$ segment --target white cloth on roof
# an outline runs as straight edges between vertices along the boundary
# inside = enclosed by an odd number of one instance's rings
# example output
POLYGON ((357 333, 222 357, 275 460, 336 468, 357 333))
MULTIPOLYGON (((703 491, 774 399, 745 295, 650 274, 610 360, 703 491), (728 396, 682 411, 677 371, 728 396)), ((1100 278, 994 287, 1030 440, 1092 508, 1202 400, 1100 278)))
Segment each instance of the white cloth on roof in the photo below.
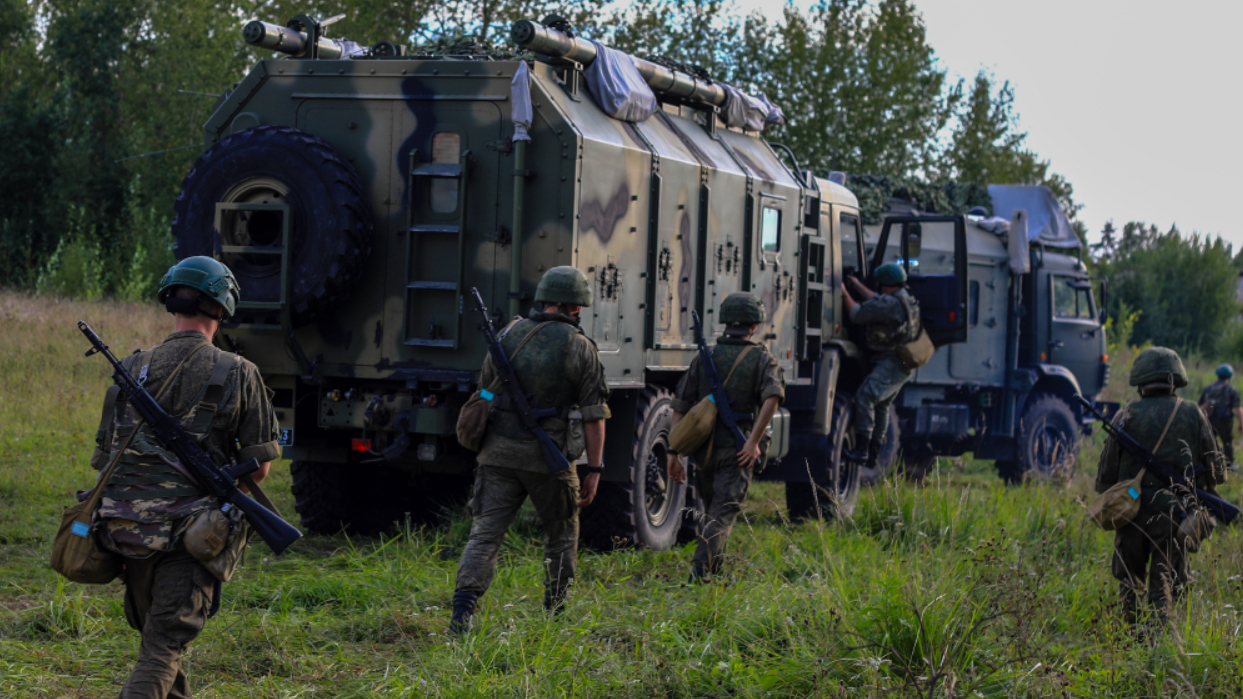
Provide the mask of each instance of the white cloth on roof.
POLYGON ((526 140, 531 140, 528 130, 530 129, 533 119, 533 110, 530 92, 531 74, 526 61, 520 61, 519 66, 511 83, 511 118, 514 124, 513 141, 526 140))
POLYGON ((1052 247, 1067 248, 1080 248, 1081 243, 1065 213, 1061 208, 1056 198, 1048 188, 1040 185, 989 185, 988 189, 993 205, 994 216, 1010 220, 1015 210, 1026 210, 1028 240, 1052 247))
POLYGON ((588 90, 600 108, 611 117, 632 123, 646 121, 658 108, 658 103, 651 88, 639 73, 632 60, 627 54, 592 41, 596 49, 596 57, 585 70, 588 90))

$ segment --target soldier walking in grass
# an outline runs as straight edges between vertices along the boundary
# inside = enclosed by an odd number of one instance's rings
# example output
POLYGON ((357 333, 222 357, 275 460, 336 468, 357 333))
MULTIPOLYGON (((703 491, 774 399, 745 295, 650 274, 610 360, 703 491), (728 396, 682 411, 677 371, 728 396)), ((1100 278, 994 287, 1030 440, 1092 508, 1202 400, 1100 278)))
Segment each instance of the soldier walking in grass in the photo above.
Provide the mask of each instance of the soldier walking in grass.
POLYGON ((916 339, 921 329, 919 306, 917 301, 906 289, 907 274, 901 265, 891 262, 878 267, 874 276, 880 285, 880 294, 869 290, 856 277, 848 277, 848 286, 852 284, 861 301, 857 302, 847 289, 843 288, 843 299, 850 321, 865 326, 866 341, 875 359, 874 366, 855 394, 854 415, 854 445, 844 453, 846 458, 875 469, 888 427, 889 408, 904 384, 914 376, 914 370, 906 368, 897 355, 897 348, 916 339))
MULTIPOLYGON (((99 470, 119 457, 120 462, 104 489, 99 511, 101 544, 124 557, 124 610, 129 625, 143 634, 137 664, 120 692, 122 699, 187 698, 191 696, 180 660, 185 647, 199 634, 219 604, 220 582, 206 566, 188 552, 183 536, 193 518, 222 506, 186 475, 185 467, 151 435, 124 396, 113 387, 106 399, 92 465, 99 470), (122 455, 117 453, 135 430, 122 455)), ((233 315, 240 289, 228 267, 209 257, 190 257, 171 268, 162 281, 157 295, 174 318, 174 332, 155 348, 128 357, 122 362, 171 416, 180 416, 187 431, 201 436, 201 444, 220 465, 256 458, 263 465, 251 478, 261 481, 278 455, 276 414, 257 368, 251 362, 212 346, 211 341, 223 321, 233 315)))
MULTIPOLYGON (((507 529, 527 497, 531 498, 545 531, 545 609, 559 612, 575 573, 579 529, 578 510, 592 503, 603 468, 602 461, 609 392, 596 346, 578 327, 582 308, 592 306, 592 291, 586 276, 576 268, 561 265, 546 271, 535 292, 536 307, 526 319, 516 319, 500 334, 501 343, 524 390, 530 394, 533 410, 559 409, 559 415, 541 420, 542 429, 563 449, 571 464, 586 450, 588 474, 581 484, 574 467, 551 474, 535 439, 503 393, 494 398, 483 443, 477 459, 474 490, 467 507, 473 517, 470 538, 459 563, 450 630, 459 633, 468 631, 478 599, 486 592, 495 574, 499 549, 507 529)), ((490 354, 483 363, 480 386, 492 386, 496 373, 490 354)))
MULTIPOLYGON (((1211 427, 1200 409, 1176 395, 1176 389, 1187 385, 1187 375, 1182 361, 1173 350, 1158 347, 1145 350, 1137 357, 1128 383, 1138 388, 1139 399, 1128 403, 1113 422, 1166 463, 1188 474, 1198 470, 1194 479, 1198 487, 1215 494, 1214 487, 1226 478, 1211 427)), ((1110 572, 1120 581, 1124 616, 1133 625, 1140 619, 1140 601, 1145 595, 1153 610, 1164 620, 1183 590, 1188 578, 1186 545, 1176 534, 1180 524, 1194 506, 1195 494, 1167 487, 1154 473, 1144 471, 1139 499, 1140 508, 1133 521, 1117 530, 1110 572)), ((1115 484, 1138 477, 1143 467, 1110 437, 1101 454, 1095 488, 1101 494, 1115 484)))
POLYGON ((1232 367, 1228 364, 1222 364, 1216 369, 1217 381, 1204 388, 1199 399, 1199 404, 1221 441, 1226 465, 1231 468, 1236 468, 1233 446, 1233 426, 1237 423, 1243 432, 1243 406, 1240 401, 1240 395, 1230 383, 1233 375, 1232 367))
MULTIPOLYGON (((705 516, 693 558, 690 580, 693 584, 720 572, 724 547, 747 496, 754 473, 763 468, 771 438, 765 432, 785 396, 784 375, 776 359, 763 344, 751 340, 759 324, 765 320, 765 307, 755 294, 739 292, 729 295, 722 303, 718 320, 726 325, 725 334, 718 338, 711 355, 734 413, 755 415, 754 420, 739 420, 738 426, 747 437, 746 444, 736 444, 734 437, 718 418, 710 438, 694 456, 696 486, 704 504, 705 516)), ((672 429, 700 399, 712 392, 696 355, 679 383, 673 401, 672 429)), ((676 482, 684 482, 686 477, 680 454, 669 451, 668 472, 676 482)))

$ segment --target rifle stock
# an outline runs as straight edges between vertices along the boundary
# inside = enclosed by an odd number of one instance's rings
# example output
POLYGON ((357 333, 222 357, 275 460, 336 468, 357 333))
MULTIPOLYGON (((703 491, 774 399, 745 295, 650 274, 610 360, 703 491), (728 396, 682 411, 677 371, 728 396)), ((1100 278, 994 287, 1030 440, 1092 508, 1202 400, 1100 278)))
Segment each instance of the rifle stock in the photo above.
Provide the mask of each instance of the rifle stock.
POLYGON ((1203 505, 1219 520, 1226 524, 1232 523, 1240 513, 1239 508, 1208 491, 1195 487, 1194 481, 1179 472, 1136 441, 1131 435, 1108 422, 1093 404, 1080 395, 1075 395, 1078 402, 1101 422, 1103 430, 1135 458, 1152 472, 1171 486, 1178 485, 1194 492, 1203 505))

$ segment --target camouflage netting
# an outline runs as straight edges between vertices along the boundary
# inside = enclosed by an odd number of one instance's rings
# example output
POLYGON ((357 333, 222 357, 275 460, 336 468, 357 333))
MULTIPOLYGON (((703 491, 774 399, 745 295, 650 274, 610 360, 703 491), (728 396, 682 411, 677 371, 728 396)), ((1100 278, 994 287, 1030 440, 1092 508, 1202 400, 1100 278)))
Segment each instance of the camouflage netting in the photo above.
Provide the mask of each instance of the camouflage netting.
POLYGON ((950 215, 964 213, 975 206, 981 206, 992 213, 992 201, 986 185, 977 183, 965 183, 952 180, 937 184, 929 183, 910 178, 900 178, 881 175, 862 174, 847 176, 845 184, 857 197, 864 222, 870 224, 879 223, 882 214, 887 211, 891 199, 896 198, 915 202, 920 210, 925 212, 950 215))
POLYGON ((458 57, 476 60, 482 59, 499 60, 533 59, 534 55, 529 52, 515 53, 511 47, 506 46, 498 47, 487 41, 474 36, 462 34, 454 34, 442 36, 410 47, 409 54, 415 56, 440 57, 458 57))

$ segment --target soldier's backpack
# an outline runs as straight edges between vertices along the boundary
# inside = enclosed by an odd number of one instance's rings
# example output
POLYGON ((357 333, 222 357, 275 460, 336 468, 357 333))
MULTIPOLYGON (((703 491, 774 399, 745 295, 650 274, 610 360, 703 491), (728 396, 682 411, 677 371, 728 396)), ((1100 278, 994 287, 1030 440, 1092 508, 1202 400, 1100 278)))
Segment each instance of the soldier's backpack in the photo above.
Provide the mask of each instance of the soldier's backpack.
MULTIPOLYGON (((473 393, 461 409, 456 425, 456 433, 460 444, 470 450, 477 452, 481 450, 485 436, 491 408, 498 392, 503 390, 499 376, 486 388, 482 386, 473 393)), ((538 325, 525 336, 509 357, 511 363, 526 345, 539 331, 553 321, 548 321, 538 325)))
MULTIPOLYGON (((1140 497, 1142 490, 1142 481, 1146 473, 1146 469, 1142 469, 1134 478, 1119 482, 1097 496, 1088 509, 1088 517, 1104 530, 1111 531, 1123 528, 1132 522, 1137 515, 1140 507, 1140 497)), ((1177 414, 1183 400, 1178 398, 1162 433, 1152 450, 1155 454, 1162 444, 1177 414)))
POLYGON ((1231 420, 1231 408, 1229 404, 1229 385, 1223 382, 1210 387, 1205 391, 1204 402, 1200 405, 1206 417, 1215 425, 1229 424, 1231 420))
POLYGON ((910 327, 906 328, 908 337, 914 334, 914 339, 898 345, 896 349, 896 355, 906 369, 911 370, 925 366, 931 359, 935 351, 935 347, 926 331, 921 320, 916 319, 912 301, 899 297, 908 315, 907 325, 914 325, 918 327, 918 332, 911 332, 910 327))

